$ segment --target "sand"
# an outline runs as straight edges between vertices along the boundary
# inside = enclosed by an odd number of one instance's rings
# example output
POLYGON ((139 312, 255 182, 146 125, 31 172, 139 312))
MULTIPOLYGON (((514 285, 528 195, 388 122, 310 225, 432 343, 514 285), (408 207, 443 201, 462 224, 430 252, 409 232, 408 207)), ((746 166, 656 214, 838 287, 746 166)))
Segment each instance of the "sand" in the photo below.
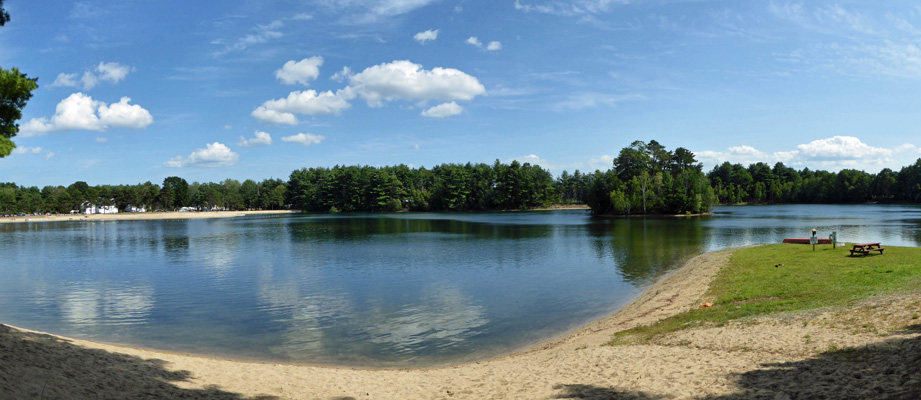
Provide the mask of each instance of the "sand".
POLYGON ((774 316, 682 331, 644 344, 607 346, 616 331, 647 324, 713 300, 704 297, 708 284, 727 263, 733 249, 701 255, 663 279, 622 310, 562 337, 511 355, 456 366, 422 369, 378 370, 244 362, 137 349, 64 338, 0 325, 0 399, 121 399, 125 398, 310 399, 734 399, 738 398, 791 399, 831 398, 852 399, 920 399, 921 391, 921 291, 874 298, 849 307, 774 316))
POLYGON ((72 221, 113 221, 136 220, 171 220, 192 219, 225 218, 279 214, 288 214, 296 211, 284 210, 266 210, 262 211, 223 211, 201 212, 157 212, 135 213, 97 214, 92 214, 88 216, 81 214, 59 214, 36 216, 18 217, 0 217, 0 223, 26 223, 49 222, 72 221))

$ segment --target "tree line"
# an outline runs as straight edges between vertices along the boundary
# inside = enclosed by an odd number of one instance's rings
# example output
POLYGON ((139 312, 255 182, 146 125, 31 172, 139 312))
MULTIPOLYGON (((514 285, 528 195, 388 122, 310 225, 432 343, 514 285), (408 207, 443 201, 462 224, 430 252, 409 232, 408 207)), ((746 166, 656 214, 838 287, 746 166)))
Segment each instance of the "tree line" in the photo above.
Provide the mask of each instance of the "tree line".
POLYGON ((595 215, 682 214, 707 212, 716 204, 844 203, 884 202, 921 203, 921 159, 897 171, 886 168, 876 174, 849 169, 837 172, 796 170, 777 162, 773 167, 761 162, 746 166, 724 162, 705 174, 691 151, 680 147, 671 151, 654 140, 645 143, 638 140, 620 151, 608 170, 589 173, 563 171, 556 179, 540 166, 514 161, 510 163, 442 164, 429 169, 402 165, 381 167, 343 166, 298 169, 291 173, 288 180, 268 179, 261 181, 228 179, 215 183, 188 183, 185 179, 174 176, 164 179, 163 184, 111 185, 91 186, 81 181, 66 186, 22 187, 12 183, 0 183, 0 214, 81 212, 91 205, 115 207, 121 211, 136 207, 148 210, 269 210, 292 209, 315 212, 473 211, 529 209, 558 204, 587 204, 595 215))
POLYGON ((849 203, 882 202, 917 203, 921 202, 921 158, 912 165, 904 167, 897 172, 886 168, 876 174, 850 169, 844 169, 836 173, 824 171, 812 171, 807 168, 797 171, 779 162, 772 167, 762 162, 751 164, 747 167, 737 164, 724 163, 715 167, 708 176, 721 204, 753 203, 760 204, 791 203, 849 203))
POLYGON ((90 206, 115 207, 122 212, 136 207, 151 211, 200 210, 264 210, 293 209, 314 212, 389 212, 406 210, 421 211, 479 211, 503 209, 527 209, 547 206, 558 202, 556 185, 551 174, 538 166, 513 162, 507 165, 497 161, 493 164, 443 164, 430 169, 408 167, 404 165, 381 167, 337 166, 330 168, 305 168, 293 171, 288 181, 269 179, 261 181, 227 179, 218 183, 189 183, 181 177, 167 177, 161 185, 148 182, 136 185, 112 185, 90 186, 82 180, 68 186, 21 187, 13 183, 0 183, 0 214, 82 212, 90 206))
POLYGON ((123 212, 133 207, 142 208, 147 211, 191 209, 202 210, 243 210, 252 209, 277 210, 286 208, 286 182, 279 179, 267 179, 257 183, 252 180, 238 181, 231 178, 219 183, 189 183, 180 177, 167 177, 161 185, 148 182, 136 185, 110 185, 90 186, 81 180, 68 186, 21 187, 13 183, 0 183, 0 214, 30 213, 59 213, 82 212, 90 206, 107 207, 113 206, 123 212))
POLYGON ((289 203, 292 208, 314 212, 399 211, 403 210, 422 211, 480 211, 506 209, 528 209, 538 207, 545 207, 557 202, 557 189, 551 174, 539 166, 513 161, 508 165, 497 161, 493 164, 442 164, 431 169, 421 168, 410 168, 404 165, 381 167, 336 166, 332 168, 304 168, 292 172, 288 184, 289 203))

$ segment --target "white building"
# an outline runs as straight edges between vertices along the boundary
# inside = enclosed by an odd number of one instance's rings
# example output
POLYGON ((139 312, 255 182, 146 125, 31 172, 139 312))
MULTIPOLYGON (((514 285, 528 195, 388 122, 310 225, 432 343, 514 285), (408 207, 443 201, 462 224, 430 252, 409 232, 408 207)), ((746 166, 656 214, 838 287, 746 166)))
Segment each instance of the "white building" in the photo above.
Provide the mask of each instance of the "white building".
POLYGON ((119 212, 116 206, 103 206, 89 205, 83 213, 87 215, 92 214, 114 214, 119 212))
POLYGON ((84 202, 80 207, 84 210, 83 214, 87 215, 94 214, 114 214, 119 212, 117 207, 113 205, 109 206, 99 206, 92 204, 88 202, 84 202))

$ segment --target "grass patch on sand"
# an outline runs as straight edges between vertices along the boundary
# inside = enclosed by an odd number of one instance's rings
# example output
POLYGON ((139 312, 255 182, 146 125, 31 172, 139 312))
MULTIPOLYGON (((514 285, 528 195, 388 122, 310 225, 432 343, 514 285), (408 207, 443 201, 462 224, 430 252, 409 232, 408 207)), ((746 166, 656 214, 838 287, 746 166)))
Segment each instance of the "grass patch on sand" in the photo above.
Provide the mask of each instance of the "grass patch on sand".
POLYGON ((697 326, 720 326, 731 320, 774 313, 805 310, 834 306, 845 306, 875 295, 919 290, 921 286, 921 248, 886 247, 885 253, 850 257, 849 247, 833 249, 829 246, 817 246, 814 252, 811 245, 775 244, 742 249, 735 252, 728 267, 722 269, 703 298, 714 305, 708 308, 699 308, 673 316, 654 324, 623 331, 616 334, 610 344, 648 342, 659 335, 697 326))

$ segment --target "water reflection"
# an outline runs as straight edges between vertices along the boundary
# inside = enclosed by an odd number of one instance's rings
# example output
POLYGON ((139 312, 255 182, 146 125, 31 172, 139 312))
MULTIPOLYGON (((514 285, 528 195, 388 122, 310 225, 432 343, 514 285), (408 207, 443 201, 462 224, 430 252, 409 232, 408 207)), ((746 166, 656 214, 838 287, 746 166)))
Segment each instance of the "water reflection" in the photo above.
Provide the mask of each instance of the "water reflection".
POLYGON ((405 218, 378 215, 338 216, 324 216, 300 219, 290 225, 292 238, 303 241, 335 241, 348 240, 357 241, 366 240, 379 235, 398 236, 410 234, 426 233, 450 235, 462 235, 480 239, 530 239, 546 237, 552 233, 553 226, 545 223, 536 225, 504 224, 494 222, 478 222, 446 218, 439 218, 440 214, 428 214, 432 219, 419 219, 418 214, 405 218))
POLYGON ((154 294, 152 288, 143 286, 131 286, 117 285, 109 286, 99 283, 80 282, 69 286, 62 287, 58 296, 59 300, 59 305, 63 319, 76 327, 91 327, 98 326, 100 321, 104 321, 108 325, 138 324, 143 323, 153 308, 154 302, 154 294))
POLYGON ((921 241, 921 208, 906 206, 771 206, 721 208, 711 217, 591 219, 583 211, 463 214, 417 214, 290 216, 285 218, 196 221, 88 222, 0 225, 0 244, 5 256, 0 268, 0 321, 25 327, 128 344, 233 357, 360 365, 431 365, 508 351, 558 334, 621 307, 655 279, 704 251, 751 244, 776 243, 785 237, 808 236, 815 226, 823 237, 835 230, 842 241, 880 241, 892 246, 917 246, 921 241))
POLYGON ((692 222, 685 218, 619 218, 600 220, 592 223, 588 226, 590 235, 595 239, 594 251, 599 259, 611 259, 624 280, 638 286, 648 284, 666 271, 684 263, 691 258, 704 252, 707 229, 698 222, 709 217, 692 217, 692 222))
POLYGON ((484 307, 475 305, 473 299, 464 295, 459 288, 448 285, 440 285, 427 288, 421 295, 422 302, 394 311, 379 307, 364 313, 364 319, 368 324, 362 328, 370 337, 370 342, 383 344, 397 353, 412 354, 417 352, 438 353, 438 349, 451 347, 464 341, 477 333, 479 329, 489 323, 484 307))

